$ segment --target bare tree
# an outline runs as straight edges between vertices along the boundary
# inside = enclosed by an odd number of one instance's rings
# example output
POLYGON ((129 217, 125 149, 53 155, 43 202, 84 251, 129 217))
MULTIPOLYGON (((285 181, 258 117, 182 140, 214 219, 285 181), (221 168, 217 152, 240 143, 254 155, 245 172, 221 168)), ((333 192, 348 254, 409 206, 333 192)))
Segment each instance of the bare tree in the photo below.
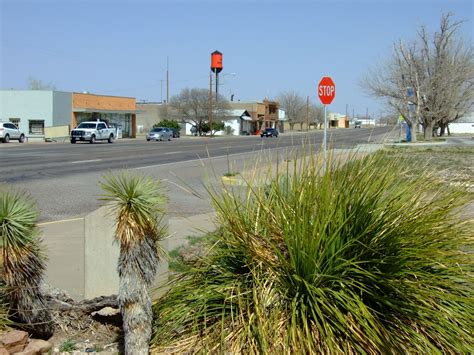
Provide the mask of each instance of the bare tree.
POLYGON ((380 117, 379 122, 379 124, 387 126, 393 126, 397 125, 398 121, 397 113, 393 113, 393 114, 388 113, 380 117))
POLYGON ((279 102, 281 107, 284 111, 290 125, 290 128, 292 131, 295 124, 304 122, 306 115, 306 100, 300 95, 294 91, 285 91, 287 92, 280 93, 277 98, 279 102))
POLYGON ((317 105, 313 104, 309 106, 309 125, 313 125, 317 127, 317 128, 321 128, 323 127, 324 119, 324 107, 320 105, 317 105))
MULTIPOLYGON (((204 127, 204 123, 209 121, 210 108, 209 95, 209 89, 193 88, 185 88, 177 95, 172 97, 170 101, 170 105, 179 119, 196 127, 198 133, 201 135, 204 127)), ((229 107, 228 101, 222 96, 220 94, 216 103, 215 96, 212 103, 213 118, 215 122, 227 116, 227 111, 229 107)))
POLYGON ((52 82, 46 83, 38 79, 36 79, 30 76, 28 79, 28 89, 33 90, 56 90, 56 85, 53 83, 52 82))
MULTIPOLYGON (((386 99, 389 105, 402 115, 413 130, 418 124, 422 125, 425 139, 431 139, 436 128, 441 127, 442 134, 449 123, 458 119, 472 109, 474 100, 474 50, 472 44, 461 37, 459 30, 462 22, 453 22, 449 13, 441 17, 439 30, 431 34, 422 26, 418 32, 417 38, 408 44, 401 40, 394 47, 392 55, 386 64, 372 70, 362 82, 363 87, 373 96, 386 99)), ((416 141, 416 134, 412 134, 412 141, 416 141)))
POLYGON ((420 35, 422 39, 423 49, 426 54, 429 65, 429 73, 432 73, 431 84, 427 89, 425 98, 428 104, 424 109, 432 126, 426 130, 432 133, 437 127, 441 127, 442 136, 450 123, 462 117, 473 109, 474 99, 474 47, 458 35, 458 30, 461 22, 452 23, 449 14, 442 17, 439 32, 435 33, 430 47, 430 39, 427 31, 423 28, 420 35))

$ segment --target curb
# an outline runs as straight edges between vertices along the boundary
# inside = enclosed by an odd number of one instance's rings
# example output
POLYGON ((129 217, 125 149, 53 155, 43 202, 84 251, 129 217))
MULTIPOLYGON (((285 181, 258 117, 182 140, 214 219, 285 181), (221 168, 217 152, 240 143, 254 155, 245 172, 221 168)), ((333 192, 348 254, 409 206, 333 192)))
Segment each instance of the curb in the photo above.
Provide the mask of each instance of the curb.
POLYGON ((232 176, 233 177, 226 176, 222 176, 221 179, 224 184, 229 185, 240 186, 245 184, 244 179, 243 181, 240 177, 232 176))

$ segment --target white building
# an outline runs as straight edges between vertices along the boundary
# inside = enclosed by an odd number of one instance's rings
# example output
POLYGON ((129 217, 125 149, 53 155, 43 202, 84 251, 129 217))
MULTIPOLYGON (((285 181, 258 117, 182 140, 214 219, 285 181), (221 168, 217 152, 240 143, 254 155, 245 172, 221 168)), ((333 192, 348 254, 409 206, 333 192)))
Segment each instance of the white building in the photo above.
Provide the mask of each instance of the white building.
POLYGON ((454 122, 449 124, 449 130, 451 134, 474 134, 474 112, 471 112, 471 113, 461 118, 454 122))
MULTIPOLYGON (((223 120, 225 128, 223 131, 214 131, 213 134, 216 135, 233 135, 237 136, 240 135, 247 135, 250 133, 251 129, 250 121, 252 121, 251 117, 247 110, 240 109, 227 110, 226 116, 223 120)), ((192 130, 194 124, 190 123, 186 123, 186 135, 192 135, 194 134, 192 130)))
POLYGON ((360 122, 362 126, 376 126, 376 122, 375 118, 354 118, 352 123, 359 122, 360 122))

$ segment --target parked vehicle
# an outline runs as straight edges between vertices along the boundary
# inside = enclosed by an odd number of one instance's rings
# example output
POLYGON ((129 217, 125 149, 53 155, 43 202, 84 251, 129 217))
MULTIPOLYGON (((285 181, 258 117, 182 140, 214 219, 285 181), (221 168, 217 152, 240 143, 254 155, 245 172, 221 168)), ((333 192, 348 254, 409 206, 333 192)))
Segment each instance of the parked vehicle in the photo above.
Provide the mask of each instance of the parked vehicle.
POLYGON ((148 141, 154 140, 157 141, 161 141, 166 139, 169 141, 171 141, 173 134, 172 130, 170 128, 162 127, 157 127, 155 128, 154 128, 147 134, 146 139, 148 141))
POLYGON ((25 143, 25 135, 15 124, 8 122, 0 122, 0 139, 3 143, 7 143, 11 140, 17 140, 21 143, 25 143))
POLYGON ((360 121, 356 121, 355 124, 354 128, 361 128, 362 124, 362 122, 360 121))
POLYGON ((175 128, 171 128, 172 132, 172 137, 175 138, 180 138, 180 130, 175 128))
POLYGON ((278 137, 278 130, 277 130, 274 128, 266 128, 266 129, 260 132, 260 136, 263 137, 278 137))
POLYGON ((74 129, 71 132, 70 143, 74 144, 78 141, 87 141, 92 144, 100 140, 106 140, 110 143, 112 143, 116 137, 116 129, 112 127, 108 127, 106 123, 102 121, 91 121, 89 122, 82 122, 74 129))

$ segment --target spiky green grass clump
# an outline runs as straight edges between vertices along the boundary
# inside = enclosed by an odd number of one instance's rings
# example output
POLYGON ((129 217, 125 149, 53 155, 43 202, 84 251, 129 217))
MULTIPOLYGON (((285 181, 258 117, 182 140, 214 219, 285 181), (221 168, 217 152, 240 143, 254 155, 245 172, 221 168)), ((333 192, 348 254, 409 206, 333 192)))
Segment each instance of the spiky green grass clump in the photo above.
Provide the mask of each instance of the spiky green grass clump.
POLYGON ((473 351, 472 253, 472 225, 459 220, 458 215, 466 201, 462 193, 439 186, 431 174, 414 175, 395 157, 389 158, 383 153, 356 159, 352 157, 344 162, 333 160, 324 171, 314 158, 304 157, 269 184, 256 187, 249 183, 247 195, 231 190, 214 197, 222 232, 214 239, 211 251, 178 279, 167 294, 154 305, 155 318, 153 343, 156 351, 172 351, 248 353, 421 353, 452 352, 468 353, 473 351))
POLYGON ((1 332, 8 328, 12 323, 13 322, 9 319, 8 310, 8 299, 7 301, 8 290, 5 286, 3 282, 1 283, 0 284, 0 332, 1 332))

